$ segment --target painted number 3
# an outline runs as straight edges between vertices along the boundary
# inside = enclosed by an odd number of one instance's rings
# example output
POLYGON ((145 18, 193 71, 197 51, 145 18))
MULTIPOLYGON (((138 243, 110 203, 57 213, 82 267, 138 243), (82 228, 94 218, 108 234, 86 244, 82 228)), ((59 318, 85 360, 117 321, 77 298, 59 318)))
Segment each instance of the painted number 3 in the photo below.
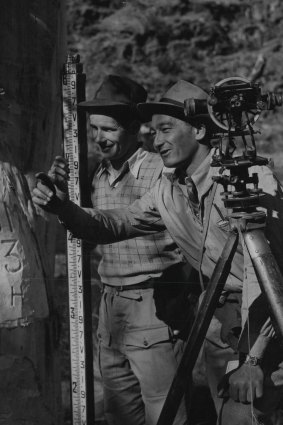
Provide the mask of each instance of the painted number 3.
POLYGON ((15 249, 16 245, 18 241, 14 239, 9 239, 11 240, 1 240, 1 245, 5 245, 4 255, 4 266, 6 270, 7 271, 11 273, 15 273, 21 270, 22 266, 22 264, 21 259, 19 254, 15 249))

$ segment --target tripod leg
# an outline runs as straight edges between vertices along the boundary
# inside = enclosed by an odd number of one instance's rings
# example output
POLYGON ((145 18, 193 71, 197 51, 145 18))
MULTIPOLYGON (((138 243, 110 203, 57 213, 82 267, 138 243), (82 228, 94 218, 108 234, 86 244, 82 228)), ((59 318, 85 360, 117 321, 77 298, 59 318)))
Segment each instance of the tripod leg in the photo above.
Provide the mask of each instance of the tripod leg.
POLYGON ((207 286, 206 292, 199 309, 185 347, 183 355, 170 388, 158 420, 157 425, 172 425, 188 383, 190 377, 212 318, 220 296, 229 273, 230 267, 238 242, 238 233, 230 233, 219 259, 216 265, 211 278, 207 286))
POLYGON ((277 335, 280 336, 281 341, 283 341, 283 278, 277 263, 272 253, 263 231, 259 229, 255 229, 243 233, 244 239, 255 269, 259 282, 262 291, 265 295, 269 305, 272 322, 277 335))

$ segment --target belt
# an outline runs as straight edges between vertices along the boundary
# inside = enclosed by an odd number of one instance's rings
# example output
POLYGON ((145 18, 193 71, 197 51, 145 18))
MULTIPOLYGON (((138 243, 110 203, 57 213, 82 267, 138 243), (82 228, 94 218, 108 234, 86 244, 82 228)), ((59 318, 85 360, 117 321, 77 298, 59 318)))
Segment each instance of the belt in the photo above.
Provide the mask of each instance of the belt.
POLYGON ((114 285, 104 284, 103 282, 103 287, 110 288, 116 290, 117 292, 121 292, 130 290, 147 289, 154 288, 155 286, 156 280, 154 279, 149 279, 151 280, 144 281, 136 284, 130 285, 114 285))

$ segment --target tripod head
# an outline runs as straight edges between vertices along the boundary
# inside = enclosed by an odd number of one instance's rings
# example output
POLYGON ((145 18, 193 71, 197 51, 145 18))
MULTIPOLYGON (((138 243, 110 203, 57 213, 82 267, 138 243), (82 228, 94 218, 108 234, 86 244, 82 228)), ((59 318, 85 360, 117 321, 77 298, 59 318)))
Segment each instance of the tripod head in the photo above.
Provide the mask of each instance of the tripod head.
POLYGON ((211 87, 207 100, 191 99, 186 99, 184 103, 185 116, 194 117, 207 113, 218 129, 215 134, 218 151, 213 157, 211 166, 229 170, 231 174, 215 176, 215 180, 220 182, 224 187, 223 199, 226 207, 231 209, 236 214, 244 211, 248 213, 254 211, 259 202, 259 196, 263 195, 258 185, 258 176, 254 173, 249 177, 248 168, 255 165, 267 165, 268 159, 257 156, 255 139, 254 135, 258 132, 252 128, 263 110, 271 110, 282 105, 282 94, 269 92, 263 94, 260 84, 253 82, 241 77, 231 77, 222 80, 211 87), (238 156, 235 151, 239 148, 238 143, 239 139, 242 144, 242 153, 238 156), (228 185, 233 186, 234 190, 228 190, 228 185), (248 183, 253 188, 247 188, 248 183))

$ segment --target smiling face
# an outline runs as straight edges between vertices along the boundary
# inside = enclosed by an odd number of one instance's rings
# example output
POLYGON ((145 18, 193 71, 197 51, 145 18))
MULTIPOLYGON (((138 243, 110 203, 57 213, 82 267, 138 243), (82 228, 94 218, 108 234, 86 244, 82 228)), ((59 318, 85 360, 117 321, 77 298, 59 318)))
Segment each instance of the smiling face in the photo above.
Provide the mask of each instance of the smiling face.
POLYGON ((161 156, 166 167, 177 167, 182 165, 191 163, 197 152, 200 146, 196 138, 196 133, 194 128, 189 124, 176 118, 165 115, 153 115, 152 120, 152 129, 154 137, 154 147, 161 156))
POLYGON ((126 160, 137 148, 136 136, 124 128, 113 118, 105 115, 91 114, 89 118, 90 120, 90 125, 92 129, 93 143, 98 144, 104 158, 113 161, 119 161, 126 160))

